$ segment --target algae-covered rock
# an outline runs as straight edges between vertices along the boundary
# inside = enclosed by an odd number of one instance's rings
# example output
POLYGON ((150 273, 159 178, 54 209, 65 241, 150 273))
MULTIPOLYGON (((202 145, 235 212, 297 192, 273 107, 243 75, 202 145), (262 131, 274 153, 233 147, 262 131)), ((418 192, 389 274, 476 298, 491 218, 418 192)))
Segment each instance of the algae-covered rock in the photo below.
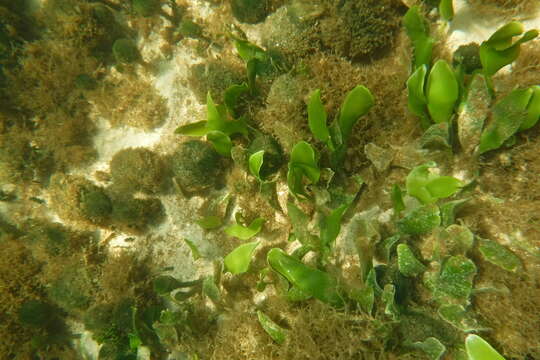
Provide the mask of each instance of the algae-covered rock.
POLYGON ((164 209, 160 200, 156 198, 151 198, 139 199, 127 194, 113 194, 113 211, 111 215, 111 219, 114 225, 124 231, 132 233, 139 233, 147 229, 148 226, 159 223, 164 218, 164 209))
POLYGON ((136 62, 140 60, 141 56, 137 47, 133 41, 129 39, 124 38, 120 39, 117 39, 114 43, 112 47, 113 54, 115 58, 118 63, 132 63, 136 62))
POLYGON ((262 21, 266 18, 269 13, 269 5, 268 0, 231 0, 230 2, 232 11, 235 18, 239 21, 243 23, 254 24, 258 23, 262 21))
POLYGON ((161 0, 132 0, 132 7, 135 13, 141 16, 147 17, 156 14, 160 10, 161 4, 161 0))
POLYGON ((163 190, 166 184, 168 172, 164 162, 160 156, 151 150, 144 148, 127 148, 116 153, 111 160, 110 167, 112 179, 116 188, 127 191, 139 191, 150 194, 154 193, 158 193, 163 190))
POLYGON ((197 140, 191 140, 181 144, 179 148, 173 155, 171 159, 172 163, 172 172, 178 185, 187 193, 196 193, 211 188, 217 184, 223 170, 220 156, 211 145, 205 142, 197 140))
POLYGON ((482 68, 482 64, 480 60, 480 56, 479 52, 480 46, 476 43, 473 42, 465 45, 462 45, 454 52, 453 57, 453 66, 461 65, 466 74, 470 74, 474 71, 482 68))
POLYGON ((101 222, 111 214, 112 210, 112 204, 110 199, 102 188, 93 185, 89 185, 81 189, 80 196, 80 206, 83 216, 93 222, 101 222))
POLYGON ((361 1, 349 0, 342 2, 343 6, 337 9, 336 14, 321 21, 321 38, 325 47, 332 49, 354 61, 367 60, 379 57, 393 45, 395 37, 401 26, 401 17, 406 9, 400 0, 367 0, 361 1))
POLYGON ((91 294, 93 289, 92 282, 86 269, 78 265, 74 265, 65 268, 62 272, 50 285, 48 292, 49 298, 59 306, 69 313, 85 310, 91 304, 92 300, 91 294))

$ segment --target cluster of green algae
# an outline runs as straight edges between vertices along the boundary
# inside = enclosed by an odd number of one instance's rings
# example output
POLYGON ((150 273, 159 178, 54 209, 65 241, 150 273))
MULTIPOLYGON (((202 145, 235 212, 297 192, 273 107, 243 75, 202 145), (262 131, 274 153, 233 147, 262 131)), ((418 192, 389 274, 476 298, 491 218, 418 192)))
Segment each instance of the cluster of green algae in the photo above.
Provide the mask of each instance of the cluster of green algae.
MULTIPOLYGON (((129 176, 141 169, 140 166, 147 170, 149 169, 143 167, 150 164, 149 168, 158 172, 162 171, 161 166, 155 166, 156 162, 151 159, 152 155, 146 156, 139 154, 146 151, 126 150, 122 154, 118 154, 118 158, 124 156, 129 160, 126 160, 126 166, 122 160, 119 165, 120 169, 113 171, 113 166, 111 166, 112 183, 121 187, 123 192, 141 191, 143 192, 158 193, 164 184, 151 184, 152 179, 163 179, 159 176, 153 177, 152 171, 142 174, 141 178, 133 177, 135 181, 132 185, 134 189, 125 189, 129 184, 121 184, 122 175, 129 176), (116 171, 118 171, 117 181, 114 180, 116 171), (131 160, 134 164, 130 167, 128 167, 131 160), (127 170, 121 167, 128 166, 127 170), (148 183, 146 179, 151 178, 148 183)), ((95 329, 96 334, 104 334, 97 337, 107 344, 102 350, 104 359, 109 351, 113 356, 121 347, 125 348, 127 335, 121 328, 137 327, 133 324, 129 325, 128 319, 134 311, 130 306, 124 306, 124 310, 107 310, 103 313, 110 315, 105 316, 103 323, 111 323, 111 317, 119 317, 112 322, 114 330, 108 330, 111 326, 93 325, 90 324, 91 319, 95 318, 99 319, 99 316, 90 316, 87 325, 89 329, 95 329), (120 348, 111 347, 110 343, 117 341, 121 342, 120 348)), ((114 212, 113 205, 117 206, 116 201, 110 202, 110 196, 105 191, 94 185, 88 184, 87 186, 76 189, 75 193, 80 205, 82 212, 82 218, 92 222, 99 218, 106 218, 109 214, 114 212)), ((73 277, 73 273, 69 271, 65 281, 71 284, 63 286, 63 282, 59 281, 56 284, 57 291, 51 291, 51 297, 56 300, 54 302, 62 306, 67 310, 71 308, 84 308, 88 306, 88 297, 84 293, 88 289, 84 283, 85 276, 81 274, 73 277), (82 283, 83 285, 77 286, 77 282, 82 283), (69 291, 75 291, 71 295, 69 291)), ((30 302, 26 307, 21 308, 21 316, 25 318, 24 314, 28 309, 33 310, 30 302)), ((200 176, 210 169, 216 169, 212 166, 205 166, 205 168, 197 172, 200 176)), ((186 175, 184 169, 179 169, 180 179, 184 179, 186 175)), ((49 320, 44 320, 41 325, 45 329, 49 324, 49 320)), ((407 324, 407 319, 411 316, 415 319, 411 314, 407 314, 403 319, 403 323, 407 324)), ((183 184, 177 180, 182 188, 188 188, 187 192, 189 192, 189 185, 183 184)), ((40 306, 33 306, 39 312, 44 307, 40 306)), ((417 328, 412 319, 411 330, 417 328)), ((270 164, 270 159, 265 159, 264 165, 270 164)), ((134 221, 139 221, 142 216, 135 216, 134 221)), ((145 338, 145 343, 151 343, 151 340, 145 338)), ((180 160, 178 163, 181 168, 183 162, 180 160)), ((431 320, 426 319, 425 323, 429 323, 431 320)), ((409 330, 403 330, 404 335, 409 330)), ((264 177, 273 172, 269 171, 264 177)), ((132 213, 132 210, 128 210, 127 213, 132 213)), ((256 151, 250 151, 253 155, 256 151)), ((117 60, 120 58, 115 54, 117 60)), ((441 324, 436 323, 435 327, 441 324)), ((423 334, 417 336, 421 338, 423 334)), ((150 339, 153 336, 148 335, 150 339)), ((430 330, 425 331, 427 334, 430 330)), ((257 151, 261 149, 257 147, 257 151)))

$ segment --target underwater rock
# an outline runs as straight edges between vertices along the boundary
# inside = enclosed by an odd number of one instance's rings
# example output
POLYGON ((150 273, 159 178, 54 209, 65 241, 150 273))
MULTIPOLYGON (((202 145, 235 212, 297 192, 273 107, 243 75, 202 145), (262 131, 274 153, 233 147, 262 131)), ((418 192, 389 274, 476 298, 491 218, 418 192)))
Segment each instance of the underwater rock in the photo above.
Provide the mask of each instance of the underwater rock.
POLYGON ((215 186, 222 173, 223 169, 220 156, 211 145, 205 142, 197 140, 191 140, 181 144, 179 149, 172 155, 172 172, 178 185, 187 193, 196 193, 210 188, 215 186))
POLYGON ((269 12, 269 7, 268 0, 231 0, 230 4, 232 12, 235 18, 239 21, 243 23, 251 24, 255 24, 261 22, 268 16, 269 12))
POLYGON ((167 170, 165 164, 159 155, 145 148, 129 148, 120 151, 115 154, 112 159, 110 165, 111 176, 115 186, 120 189, 130 191, 141 191, 148 194, 157 193, 164 189, 167 177, 167 170))

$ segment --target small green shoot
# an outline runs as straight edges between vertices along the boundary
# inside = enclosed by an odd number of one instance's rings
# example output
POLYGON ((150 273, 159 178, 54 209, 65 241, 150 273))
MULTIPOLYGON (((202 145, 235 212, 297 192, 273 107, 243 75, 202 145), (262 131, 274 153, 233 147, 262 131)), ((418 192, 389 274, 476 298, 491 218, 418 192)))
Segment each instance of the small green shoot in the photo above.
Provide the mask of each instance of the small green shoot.
POLYGON ((341 306, 343 301, 338 291, 336 279, 329 274, 320 270, 307 266, 299 260, 292 256, 288 255, 282 250, 278 248, 272 248, 267 255, 267 261, 271 268, 286 278, 293 286, 297 287, 304 292, 323 302, 336 306, 341 306))
POLYGON ((485 259, 490 262, 506 270, 511 272, 515 272, 522 269, 522 264, 520 258, 511 251, 505 247, 494 241, 486 239, 479 239, 479 249, 485 259))
POLYGON ((222 105, 218 106, 214 102, 209 92, 207 98, 207 120, 181 126, 176 129, 175 133, 187 136, 202 136, 206 135, 208 140, 212 143, 218 153, 225 156, 230 156, 230 152, 232 147, 230 136, 236 134, 241 134, 247 137, 248 131, 244 118, 229 120, 226 107, 222 105))
POLYGON ((202 256, 196 245, 192 241, 188 239, 184 239, 184 242, 187 244, 191 251, 194 262, 195 261, 201 258, 202 256))
POLYGON ((426 268, 416 257, 408 245, 404 244, 399 244, 397 247, 398 263, 398 267, 400 272, 405 276, 410 277, 414 277, 424 272, 426 268))
POLYGON ((403 21, 407 34, 414 46, 414 68, 416 69, 424 65, 430 66, 432 55, 432 51, 435 40, 429 36, 429 27, 428 23, 421 13, 419 6, 412 6, 404 16, 403 21))
POLYGON ((479 336, 474 334, 469 334, 465 340, 465 345, 467 353, 469 360, 505 360, 491 345, 479 336))
POLYGON ((261 218, 257 218, 252 221, 250 225, 246 227, 239 224, 234 224, 230 226, 225 229, 225 233, 230 236, 236 237, 243 240, 247 240, 258 234, 261 230, 265 220, 261 218))
POLYGON ((264 150, 260 150, 260 151, 254 153, 249 157, 248 164, 250 172, 255 178, 261 182, 263 181, 261 176, 260 173, 261 168, 263 164, 265 151, 264 150))
POLYGON ((281 345, 285 342, 286 338, 286 330, 281 327, 273 321, 265 314, 261 311, 257 311, 257 315, 259 322, 265 331, 276 343, 281 345))
POLYGON ((430 172, 430 168, 436 167, 436 162, 429 162, 427 163, 413 168, 406 178, 406 186, 408 195, 413 196, 425 204, 434 203, 439 199, 448 197, 456 193, 464 185, 461 181, 455 178, 448 176, 440 176, 434 173, 430 172))
POLYGON ((311 182, 315 184, 319 181, 320 175, 320 170, 318 166, 314 150, 308 142, 301 141, 292 148, 287 177, 288 185, 290 191, 294 196, 302 195, 306 196, 303 183, 303 176, 307 177, 311 182))
POLYGON ((260 241, 255 242, 246 243, 241 245, 236 248, 224 258, 224 264, 226 269, 230 272, 235 275, 239 274, 244 273, 248 271, 254 252, 260 241))
POLYGON ((514 21, 505 25, 496 31, 488 40, 483 42, 480 47, 480 58, 484 72, 488 77, 493 75, 503 67, 511 63, 517 59, 520 53, 520 45, 537 37, 539 33, 537 30, 531 30, 524 33, 524 26, 519 22, 514 21), (522 36, 515 40, 513 39, 518 36, 522 36))

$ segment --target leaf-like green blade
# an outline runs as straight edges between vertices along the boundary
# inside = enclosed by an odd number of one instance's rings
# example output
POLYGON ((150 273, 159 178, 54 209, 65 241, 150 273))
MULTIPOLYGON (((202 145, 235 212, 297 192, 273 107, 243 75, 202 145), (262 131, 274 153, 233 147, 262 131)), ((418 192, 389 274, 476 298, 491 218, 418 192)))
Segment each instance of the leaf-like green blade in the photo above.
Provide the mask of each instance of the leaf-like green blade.
POLYGON ((214 229, 219 227, 221 226, 223 222, 221 218, 217 216, 211 215, 212 216, 207 216, 200 219, 195 222, 202 228, 206 230, 214 229))
POLYGON ((340 306, 344 303, 338 292, 336 279, 329 274, 314 268, 309 267, 297 259, 287 254, 282 250, 277 248, 272 248, 267 255, 267 260, 272 269, 282 275, 292 284, 304 292, 309 294, 319 300, 335 306, 340 306))
POLYGON ((343 215, 348 208, 348 204, 345 204, 335 209, 327 216, 323 217, 320 228, 320 238, 323 246, 330 246, 335 240, 339 234, 341 227, 341 220, 343 215))
POLYGON ((179 134, 187 136, 203 136, 207 134, 210 130, 207 125, 207 121, 203 120, 198 122, 192 123, 178 127, 175 131, 176 134, 179 134))
POLYGON ((245 273, 249 268, 250 263, 252 259, 254 251, 259 244, 259 240, 255 242, 246 243, 241 245, 236 248, 224 258, 224 264, 227 270, 233 274, 238 274, 245 273))
POLYGON ((257 315, 259 322, 267 334, 278 344, 283 344, 286 339, 286 330, 281 327, 273 321, 265 314, 261 311, 257 311, 257 315))
POLYGON ((414 67, 415 69, 423 65, 427 65, 431 64, 432 50, 435 40, 429 36, 429 27, 427 22, 420 12, 419 7, 417 6, 413 6, 408 10, 403 19, 403 23, 407 33, 414 47, 414 67))
POLYGON ((457 192, 463 187, 463 183, 459 180, 453 177, 449 176, 440 176, 430 181, 426 184, 426 188, 434 198, 443 198, 448 197, 453 195, 457 192))
POLYGON ((267 54, 264 49, 261 48, 254 44, 253 44, 246 40, 240 39, 235 39, 235 46, 238 53, 241 58, 246 62, 251 61, 249 60, 255 59, 265 61, 267 57, 267 54))
POLYGON ((406 186, 407 194, 415 197, 424 204, 434 202, 438 200, 432 196, 430 192, 426 188, 426 184, 436 178, 437 176, 429 172, 429 168, 433 168, 437 165, 433 162, 429 162, 427 163, 413 168, 406 178, 406 186))
POLYGON ((294 195, 305 195, 302 180, 303 176, 305 176, 313 183, 318 183, 320 176, 320 170, 318 167, 314 149, 307 142, 301 141, 293 147, 288 167, 289 167, 287 178, 289 189, 294 195))
POLYGON ((427 100, 425 96, 424 89, 427 72, 427 65, 422 65, 417 68, 407 81, 408 99, 408 107, 411 112, 416 115, 420 117, 422 122, 423 127, 427 127, 430 123, 428 115, 427 106, 427 100))
POLYGON ((213 276, 208 276, 203 280, 202 287, 202 292, 215 303, 219 303, 220 302, 221 294, 219 289, 215 282, 215 280, 213 276))
POLYGON ((418 6, 412 6, 406 13, 403 18, 403 24, 410 39, 414 42, 420 40, 425 37, 429 36, 429 28, 426 20, 422 15, 418 6))
POLYGON ((417 342, 413 343, 413 347, 424 351, 430 360, 440 360, 446 351, 446 347, 435 337, 430 337, 425 340, 421 342, 417 342))
POLYGON ((441 0, 439 4, 439 12, 442 18, 446 21, 450 21, 454 18, 454 13, 453 0, 441 0))
POLYGON ((520 45, 537 37, 539 33, 537 30, 530 30, 523 34, 517 41, 513 42, 514 37, 523 33, 523 27, 521 23, 517 22, 511 22, 498 30, 486 41, 481 44, 480 49, 480 58, 484 71, 487 76, 492 76, 500 69, 516 60, 520 52, 520 45))
POLYGON ((400 312, 395 300, 395 296, 396 292, 395 286, 391 284, 386 284, 381 295, 381 300, 385 305, 384 314, 392 316, 393 320, 397 320, 400 312))
POLYGON ((415 68, 425 65, 429 66, 431 64, 432 58, 433 47, 435 43, 435 38, 427 37, 423 39, 414 43, 414 60, 415 68))
POLYGON ((511 251, 505 247, 494 241, 485 239, 480 239, 480 244, 479 249, 482 254, 486 260, 508 271, 515 272, 523 267, 520 258, 511 251))
POLYGON ((326 143, 329 138, 329 131, 327 127, 327 114, 323 105, 320 98, 320 90, 316 90, 311 94, 308 106, 308 124, 311 131, 317 140, 326 143))
POLYGON ((253 220, 249 226, 245 227, 239 224, 234 224, 230 226, 225 229, 225 233, 232 236, 239 238, 243 240, 247 240, 254 236, 260 232, 265 221, 265 220, 261 218, 256 218, 258 219, 253 220))
POLYGON ((428 111, 432 119, 437 123, 448 122, 450 119, 453 113, 455 105, 459 97, 459 85, 453 70, 447 62, 443 60, 438 60, 434 65, 430 72, 427 83, 426 94, 428 105, 428 111))
POLYGON ((465 345, 467 353, 469 360, 505 360, 493 347, 478 335, 471 334, 467 336, 465 341, 465 345))
POLYGON ((358 85, 348 93, 342 105, 338 122, 343 139, 348 139, 352 131, 354 125, 360 117, 366 114, 374 104, 374 98, 370 91, 365 86, 358 85))
POLYGON ((319 179, 320 175, 320 171, 318 167, 314 149, 312 148, 310 144, 304 141, 301 141, 293 147, 291 154, 290 163, 297 167, 301 168, 305 176, 309 178, 313 183, 317 183, 319 179))
POLYGON ((417 276, 426 270, 426 267, 417 259, 412 251, 407 244, 399 244, 397 247, 398 262, 398 266, 399 270, 404 276, 411 277, 417 276))
POLYGON ((454 299, 465 301, 469 299, 473 286, 473 279, 477 272, 475 264, 472 261, 461 255, 449 257, 444 264, 438 279, 435 291, 435 298, 441 298, 450 297, 454 299))
POLYGON ((258 179, 259 181, 263 181, 262 180, 260 173, 261 168, 263 164, 264 154, 264 150, 260 150, 260 151, 253 153, 249 158, 248 163, 249 169, 252 175, 258 179))
POLYGON ((493 33, 489 39, 485 43, 496 50, 504 50, 510 47, 513 43, 512 41, 514 37, 523 34, 524 30, 524 27, 522 23, 515 21, 506 24, 493 33))
POLYGON ((194 262, 195 261, 202 257, 202 256, 196 245, 192 241, 188 239, 184 239, 185 243, 187 244, 191 251, 194 262))
POLYGON ((295 237, 303 244, 307 245, 309 241, 310 237, 308 226, 310 219, 305 213, 292 202, 287 202, 287 213, 290 219, 295 237))
POLYGON ((492 112, 492 120, 488 127, 482 133, 478 150, 480 154, 499 148, 502 144, 517 132, 522 124, 527 118, 527 108, 534 91, 530 88, 528 89, 516 89, 509 94, 494 106, 492 112))
POLYGON ((526 130, 533 127, 537 123, 540 118, 540 86, 536 85, 536 86, 531 87, 533 93, 528 106, 527 107, 527 114, 526 118, 522 123, 518 131, 526 130))
POLYGON ((209 91, 207 94, 207 120, 208 128, 212 130, 221 130, 222 124, 225 120, 222 117, 222 115, 213 100, 209 91))
POLYGON ((517 46, 513 46, 507 49, 500 51, 494 49, 487 44, 483 43, 480 47, 480 51, 479 52, 482 65, 484 72, 487 76, 491 76, 495 74, 500 69, 516 60, 518 57, 521 49, 517 46))
POLYGON ((420 235, 428 233, 440 225, 441 221, 439 208, 434 204, 428 204, 415 209, 397 223, 398 229, 405 234, 414 235, 420 235))
POLYGON ((405 205, 403 200, 403 196, 401 188, 397 185, 393 185, 391 194, 391 198, 395 214, 398 215, 404 210, 405 210, 405 205))
POLYGON ((230 156, 232 147, 232 143, 230 137, 224 133, 220 131, 215 130, 208 132, 207 137, 208 141, 213 145, 215 149, 220 155, 225 156, 230 156))
POLYGON ((464 307, 460 305, 454 304, 444 304, 439 307, 438 313, 441 318, 457 328, 465 332, 469 332, 480 329, 479 328, 477 321, 472 317, 470 312, 466 311, 464 307))

